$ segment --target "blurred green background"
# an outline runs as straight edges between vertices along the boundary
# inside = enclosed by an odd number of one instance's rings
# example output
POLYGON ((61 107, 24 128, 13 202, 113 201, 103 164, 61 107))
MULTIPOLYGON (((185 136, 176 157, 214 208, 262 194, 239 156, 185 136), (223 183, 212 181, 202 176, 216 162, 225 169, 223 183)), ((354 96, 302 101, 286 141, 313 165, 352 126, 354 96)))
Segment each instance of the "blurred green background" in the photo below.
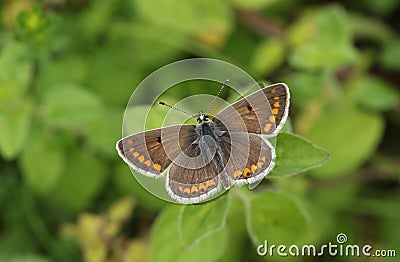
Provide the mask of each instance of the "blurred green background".
MULTIPOLYGON (((399 101, 400 71, 400 4, 398 0, 323 1, 301 0, 194 0, 190 1, 178 0, 60 0, 44 1, 22 0, 0 0, 0 261, 281 261, 279 256, 258 257, 256 249, 266 239, 275 244, 312 243, 318 246, 331 241, 335 244, 337 233, 346 233, 349 244, 370 244, 376 249, 397 249, 397 258, 371 257, 369 261, 398 261, 400 254, 400 105, 399 101), (257 80, 269 82, 287 82, 292 94, 290 117, 293 131, 330 152, 330 158, 322 167, 294 176, 287 173, 267 179, 253 192, 245 189, 235 190, 209 204, 185 208, 159 200, 141 188, 115 150, 115 143, 120 137, 124 109, 133 90, 152 71, 171 62, 191 57, 205 57, 221 59, 243 68, 257 80)), ((187 83, 190 88, 169 94, 169 99, 175 101, 192 94, 196 84, 187 83)), ((365 257, 338 256, 339 261, 365 261, 365 257)), ((303 261, 311 258, 287 257, 287 261, 303 261)), ((152 127, 160 126, 160 119, 153 119, 152 127)), ((291 135, 281 139, 289 145, 291 135)), ((301 156, 297 159, 285 158, 301 163, 301 156)), ((297 147, 287 147, 289 154, 297 147)))

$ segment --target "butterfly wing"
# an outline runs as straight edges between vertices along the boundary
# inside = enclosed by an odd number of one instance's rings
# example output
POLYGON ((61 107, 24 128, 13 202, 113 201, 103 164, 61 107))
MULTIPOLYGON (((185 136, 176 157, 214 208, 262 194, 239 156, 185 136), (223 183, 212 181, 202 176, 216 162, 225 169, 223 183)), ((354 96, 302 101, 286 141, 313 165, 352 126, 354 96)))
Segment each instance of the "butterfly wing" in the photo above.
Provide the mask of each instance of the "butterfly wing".
POLYGON ((218 174, 223 171, 223 164, 219 156, 216 140, 207 136, 203 136, 193 143, 181 154, 180 154, 172 164, 167 177, 166 188, 171 197, 181 203, 197 203, 202 202, 212 197, 220 191, 220 183, 218 174))
POLYGON ((151 177, 160 177, 160 174, 164 172, 175 158, 184 150, 197 139, 196 127, 192 125, 174 125, 176 126, 171 126, 147 131, 127 136, 118 141, 116 145, 116 148, 119 154, 128 165, 142 174, 151 177))
MULTIPOLYGON (((211 152, 204 152, 207 150, 202 149, 201 142, 194 142, 180 155, 176 159, 172 164, 168 174, 166 188, 171 197, 181 203, 197 203, 205 201, 216 195, 221 191, 222 185, 227 189, 232 183, 237 185, 248 184, 252 184, 262 180, 274 167, 275 155, 275 151, 273 147, 269 142, 258 135, 242 132, 224 132, 216 141, 216 151, 211 152)), ((212 148, 212 145, 205 148, 212 148)))
POLYGON ((250 184, 260 181, 271 171, 275 163, 275 149, 269 142, 258 135, 244 132, 233 132, 229 133, 230 139, 226 139, 224 143, 221 147, 224 150, 220 153, 224 159, 225 167, 224 171, 237 185, 250 184))
POLYGON ((263 88, 225 108, 215 116, 214 121, 217 126, 226 126, 230 131, 238 131, 259 134, 263 134, 269 136, 274 136, 279 132, 286 120, 288 113, 290 94, 287 86, 282 83, 278 83, 263 88))

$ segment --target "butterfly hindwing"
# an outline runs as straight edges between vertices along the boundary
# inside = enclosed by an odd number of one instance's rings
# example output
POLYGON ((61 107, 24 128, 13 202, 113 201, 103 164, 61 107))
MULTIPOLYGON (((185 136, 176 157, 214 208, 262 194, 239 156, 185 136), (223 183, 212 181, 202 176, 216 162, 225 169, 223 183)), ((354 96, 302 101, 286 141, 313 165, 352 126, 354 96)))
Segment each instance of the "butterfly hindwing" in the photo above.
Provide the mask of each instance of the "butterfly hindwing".
POLYGON ((271 171, 274 166, 275 162, 275 151, 273 147, 270 143, 259 136, 253 134, 249 134, 249 145, 248 149, 240 145, 240 141, 234 142, 232 144, 232 148, 231 157, 233 160, 234 165, 227 168, 227 172, 230 177, 236 182, 234 183, 240 185, 245 183, 249 184, 260 181, 271 171), (242 162, 234 159, 239 158, 245 154, 248 154, 247 160, 245 166, 236 164, 242 162))
POLYGON ((234 184, 241 185, 246 183, 250 184, 261 180, 271 171, 274 166, 275 156, 275 149, 268 141, 263 139, 261 136, 254 134, 242 132, 232 132, 223 136, 230 138, 225 139, 221 147, 221 154, 225 168, 224 171, 234 184))
POLYGON ((259 134, 263 134, 269 136, 274 136, 279 132, 286 120, 288 113, 289 102, 290 94, 286 85, 282 83, 279 83, 263 88, 225 108, 215 116, 214 121, 218 124, 223 123, 231 131, 238 131, 259 134))
POLYGON ((220 191, 220 185, 218 175, 220 171, 222 171, 219 160, 215 156, 215 154, 210 157, 209 153, 202 154, 200 147, 201 142, 198 141, 191 144, 182 154, 177 157, 177 161, 172 164, 167 176, 166 189, 172 198, 182 203, 198 203, 208 199, 220 191))
POLYGON ((147 176, 154 177, 158 177, 166 170, 173 160, 181 151, 186 149, 197 137, 195 130, 195 126, 191 125, 176 125, 142 132, 125 137, 117 142, 117 150, 119 154, 130 167, 147 176))
POLYGON ((207 149, 201 148, 202 143, 197 141, 193 143, 185 150, 183 154, 179 155, 172 164, 168 174, 168 178, 166 186, 167 190, 173 199, 183 203, 197 203, 209 199, 220 191, 224 183, 228 178, 228 186, 224 185, 225 188, 229 188, 233 184, 241 185, 244 184, 251 184, 262 180, 273 168, 275 159, 275 151, 273 147, 269 142, 258 135, 244 132, 223 132, 221 136, 215 141, 218 145, 215 152, 211 149, 212 145, 204 144, 207 149), (201 152, 212 151, 212 155, 208 152, 202 156, 201 152))

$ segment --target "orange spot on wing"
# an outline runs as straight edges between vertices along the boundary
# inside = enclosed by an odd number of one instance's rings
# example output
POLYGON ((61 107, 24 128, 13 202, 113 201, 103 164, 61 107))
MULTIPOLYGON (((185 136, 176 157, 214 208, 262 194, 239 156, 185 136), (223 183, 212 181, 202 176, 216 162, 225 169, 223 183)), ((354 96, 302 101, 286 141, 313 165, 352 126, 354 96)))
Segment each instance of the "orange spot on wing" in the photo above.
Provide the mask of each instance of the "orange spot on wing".
POLYGON ((145 161, 144 160, 144 156, 142 155, 138 157, 138 160, 141 162, 145 161))
POLYGON ((178 188, 181 193, 183 191, 183 187, 181 186, 178 187, 178 188))
POLYGON ((264 131, 267 132, 271 129, 272 124, 266 124, 264 127, 264 131))
POLYGON ((206 180, 206 184, 207 188, 213 186, 217 185, 216 184, 214 180, 212 179, 207 181, 206 180))
POLYGON ((261 168, 263 166, 263 162, 260 161, 258 162, 257 163, 258 168, 261 168))
POLYGON ((269 119, 270 122, 275 123, 275 116, 270 116, 269 119))
POLYGON ((133 155, 134 157, 138 157, 139 155, 139 153, 138 152, 134 152, 133 155))
POLYGON ((233 176, 235 179, 239 177, 241 177, 239 176, 243 173, 239 170, 236 170, 233 175, 233 176))
POLYGON ((193 185, 191 189, 191 193, 195 193, 194 192, 198 193, 199 191, 197 186, 193 185))
POLYGON ((275 107, 280 107, 280 103, 278 102, 276 102, 272 105, 275 107))
POLYGON ((272 113, 275 115, 277 115, 279 111, 278 108, 274 108, 273 110, 272 108, 272 113))
POLYGON ((274 96, 273 99, 275 100, 279 100, 279 96, 274 96))
POLYGON ((206 191, 207 187, 203 184, 205 183, 200 183, 199 186, 201 192, 202 192, 206 191))
POLYGON ((155 169, 157 169, 159 172, 161 169, 161 165, 157 163, 153 165, 155 169))
POLYGON ((129 150, 130 152, 134 151, 135 148, 131 147, 129 150))
POLYGON ((243 171, 243 176, 246 177, 247 177, 247 176, 250 171, 250 169, 246 167, 243 171))
POLYGON ((133 143, 132 139, 128 139, 127 142, 128 144, 132 144, 133 143))
POLYGON ((256 169, 257 167, 254 163, 251 167, 251 171, 253 174, 256 169))
POLYGON ((263 157, 261 158, 264 163, 266 161, 266 157, 265 156, 261 156, 263 157))
POLYGON ((149 160, 147 160, 143 163, 145 164, 149 167, 151 165, 151 161, 149 160))
POLYGON ((274 87, 271 91, 271 93, 275 93, 276 91, 276 89, 274 87))
POLYGON ((184 194, 190 194, 190 189, 189 188, 185 188, 183 191, 184 194))

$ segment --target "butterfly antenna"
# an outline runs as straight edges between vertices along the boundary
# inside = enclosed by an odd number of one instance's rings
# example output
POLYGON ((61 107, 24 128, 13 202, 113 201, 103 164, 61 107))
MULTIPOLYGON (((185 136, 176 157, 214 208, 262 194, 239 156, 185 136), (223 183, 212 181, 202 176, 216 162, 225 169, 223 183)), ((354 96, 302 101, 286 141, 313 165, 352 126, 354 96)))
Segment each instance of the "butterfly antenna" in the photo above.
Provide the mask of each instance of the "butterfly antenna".
POLYGON ((196 118, 196 116, 187 112, 183 110, 172 106, 167 104, 164 102, 161 101, 157 103, 164 106, 166 106, 172 109, 183 113, 190 116, 190 117, 195 118, 196 118))
POLYGON ((208 113, 212 107, 216 100, 219 96, 221 93, 223 89, 227 84, 229 81, 229 79, 228 79, 226 80, 225 80, 217 95, 212 101, 209 106, 207 110, 206 115, 208 115, 208 113))

